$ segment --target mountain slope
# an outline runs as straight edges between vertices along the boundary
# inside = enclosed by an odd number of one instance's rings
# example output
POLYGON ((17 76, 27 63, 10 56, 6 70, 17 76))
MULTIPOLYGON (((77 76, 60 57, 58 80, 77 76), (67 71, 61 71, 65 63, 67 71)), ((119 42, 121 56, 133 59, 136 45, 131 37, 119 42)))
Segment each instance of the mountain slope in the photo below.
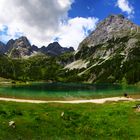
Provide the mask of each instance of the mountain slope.
POLYGON ((78 48, 78 52, 75 55, 76 61, 80 60, 85 64, 83 68, 76 68, 78 71, 78 76, 82 81, 95 82, 111 82, 116 83, 125 81, 126 82, 131 83, 135 83, 140 81, 140 72, 139 74, 140 68, 140 27, 134 24, 124 17, 125 16, 119 15, 111 15, 97 25, 97 28, 86 38, 81 42, 78 48))

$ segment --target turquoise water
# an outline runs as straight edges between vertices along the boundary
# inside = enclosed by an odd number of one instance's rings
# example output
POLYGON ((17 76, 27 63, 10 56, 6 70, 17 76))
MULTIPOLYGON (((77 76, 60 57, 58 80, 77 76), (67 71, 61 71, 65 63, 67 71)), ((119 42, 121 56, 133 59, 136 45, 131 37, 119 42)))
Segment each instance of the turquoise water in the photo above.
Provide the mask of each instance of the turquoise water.
POLYGON ((124 93, 128 93, 129 95, 134 94, 139 94, 140 92, 140 87, 136 86, 124 86, 109 84, 85 84, 67 83, 33 83, 29 85, 24 85, 16 86, 18 85, 6 86, 1 86, 0 89, 0 96, 12 97, 25 98, 35 98, 39 99, 63 98, 93 98, 111 96, 117 96, 121 95, 121 97, 124 93))

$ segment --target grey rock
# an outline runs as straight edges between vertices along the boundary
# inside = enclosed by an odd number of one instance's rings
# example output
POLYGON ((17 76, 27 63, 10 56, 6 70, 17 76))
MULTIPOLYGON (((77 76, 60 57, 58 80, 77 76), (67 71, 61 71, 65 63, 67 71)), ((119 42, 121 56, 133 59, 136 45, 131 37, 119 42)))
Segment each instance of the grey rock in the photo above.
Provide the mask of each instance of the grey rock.
POLYGON ((8 55, 13 58, 19 58, 26 57, 32 55, 33 51, 31 47, 31 45, 27 38, 23 36, 21 37, 18 39, 17 39, 14 41, 11 40, 11 43, 7 42, 11 45, 9 45, 8 55))
POLYGON ((6 45, 6 50, 7 52, 11 50, 13 47, 14 42, 15 44, 15 40, 12 39, 8 41, 6 45))
POLYGON ((35 45, 32 45, 31 48, 32 50, 37 52, 38 50, 39 52, 39 48, 35 45))
POLYGON ((89 47, 93 47, 97 45, 102 44, 108 41, 108 40, 115 39, 120 37, 121 38, 128 35, 128 34, 133 35, 136 33, 137 33, 139 27, 133 23, 131 22, 122 15, 111 15, 97 25, 97 28, 86 38, 81 42, 78 48, 79 51, 80 49, 83 45, 87 45, 89 47))
POLYGON ((4 54, 6 50, 6 45, 2 42, 0 40, 0 54, 4 54))

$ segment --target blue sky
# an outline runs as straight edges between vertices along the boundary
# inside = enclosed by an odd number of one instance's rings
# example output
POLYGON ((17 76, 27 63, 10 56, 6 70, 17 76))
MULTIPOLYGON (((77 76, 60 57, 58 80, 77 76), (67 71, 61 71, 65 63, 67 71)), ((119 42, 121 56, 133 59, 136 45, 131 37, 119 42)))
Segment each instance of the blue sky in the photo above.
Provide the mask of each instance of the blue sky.
POLYGON ((72 46, 77 50, 78 45, 89 33, 95 29, 98 22, 99 22, 111 14, 122 14, 136 24, 140 25, 140 0, 28 0, 25 1, 21 0, 0 0, 0 41, 5 43, 11 38, 15 39, 23 35, 29 39, 31 43, 36 45, 40 47, 44 45, 46 46, 50 43, 57 40, 63 47, 67 47, 72 46))
MULTIPOLYGON (((113 14, 122 14, 126 16, 124 17, 128 17, 128 13, 126 11, 122 11, 117 5, 117 0, 74 0, 76 1, 72 4, 71 9, 69 12, 69 16, 73 18, 73 17, 78 16, 87 17, 91 17, 93 16, 99 18, 99 20, 102 20, 108 16, 108 15, 113 14)), ((129 4, 129 6, 132 6, 134 11, 133 17, 129 19, 140 26, 140 0, 128 0, 129 4)))

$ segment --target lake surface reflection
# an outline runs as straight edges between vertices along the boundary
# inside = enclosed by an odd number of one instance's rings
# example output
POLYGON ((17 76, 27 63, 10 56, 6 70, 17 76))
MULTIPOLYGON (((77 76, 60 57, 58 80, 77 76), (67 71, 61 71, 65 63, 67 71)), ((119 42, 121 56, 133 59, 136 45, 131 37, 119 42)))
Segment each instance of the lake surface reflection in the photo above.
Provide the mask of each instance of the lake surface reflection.
POLYGON ((136 86, 125 86, 110 84, 87 84, 69 83, 33 83, 29 85, 23 85, 1 86, 0 89, 0 96, 12 97, 23 98, 30 98, 45 99, 69 98, 98 98, 110 96, 121 96, 125 93, 132 94, 139 94, 140 92, 140 87, 136 86))

